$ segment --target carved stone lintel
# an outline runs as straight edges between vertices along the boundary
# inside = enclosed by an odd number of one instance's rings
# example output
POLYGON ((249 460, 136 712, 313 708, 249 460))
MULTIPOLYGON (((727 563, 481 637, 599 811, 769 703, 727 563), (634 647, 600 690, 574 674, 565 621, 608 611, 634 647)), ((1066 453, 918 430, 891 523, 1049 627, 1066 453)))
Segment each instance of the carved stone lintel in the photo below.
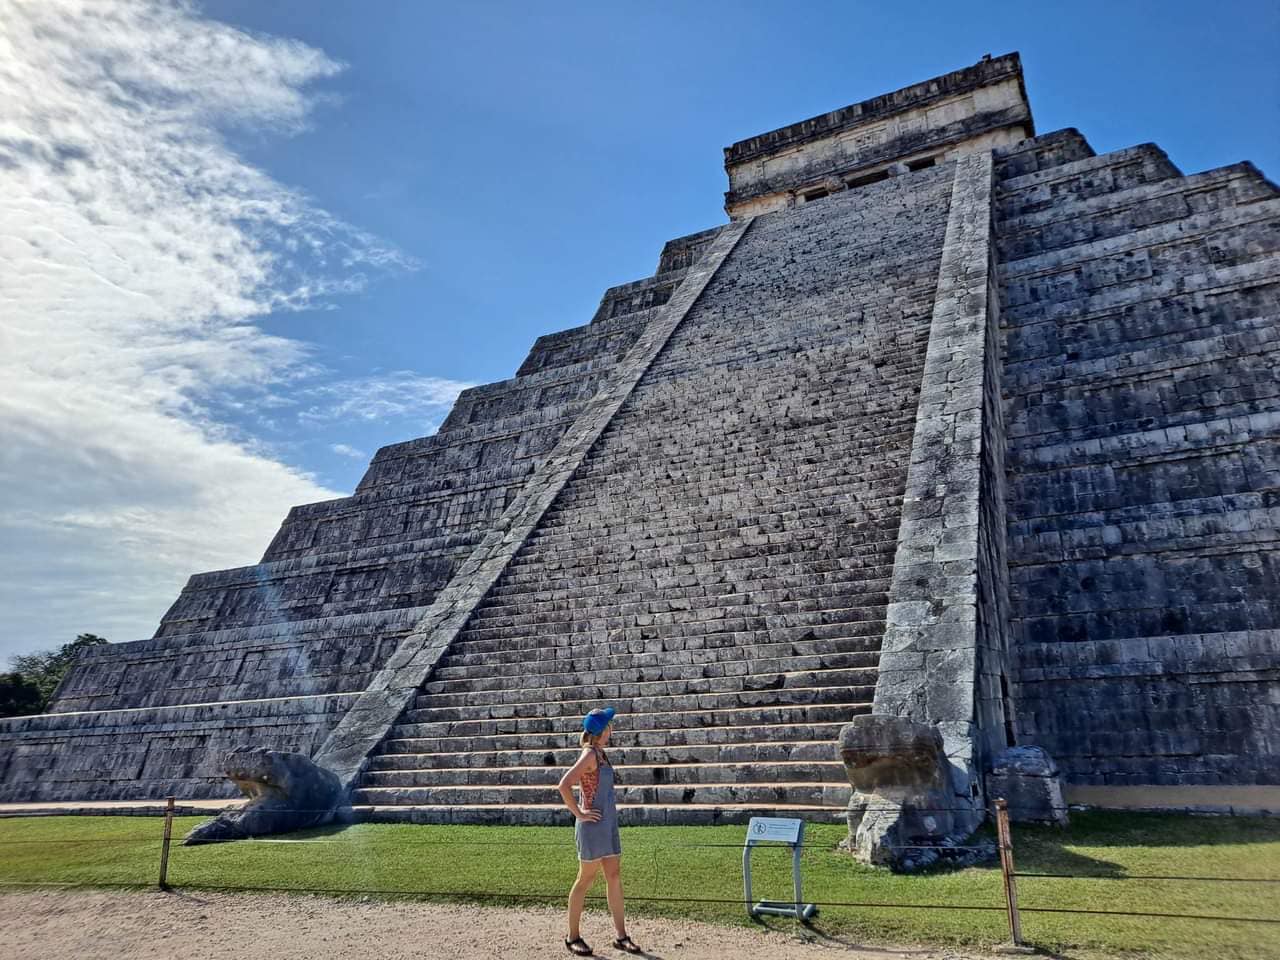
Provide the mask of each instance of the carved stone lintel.
POLYGON ((227 811, 193 829, 182 842, 187 845, 242 839, 321 826, 342 818, 350 810, 339 778, 302 754, 278 752, 252 747, 231 749, 223 758, 223 767, 226 774, 250 801, 244 807, 227 811))

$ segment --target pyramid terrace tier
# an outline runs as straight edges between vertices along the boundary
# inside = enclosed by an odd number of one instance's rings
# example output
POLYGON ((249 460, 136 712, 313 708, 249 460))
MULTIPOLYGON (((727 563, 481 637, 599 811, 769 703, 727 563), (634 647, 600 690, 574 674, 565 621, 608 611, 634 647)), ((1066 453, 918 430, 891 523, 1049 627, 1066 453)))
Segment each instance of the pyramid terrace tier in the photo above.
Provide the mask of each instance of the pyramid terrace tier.
POLYGON ((1280 461, 1280 192, 1247 163, 1184 177, 1158 148, 1149 144, 1098 156, 1089 151, 1044 169, 1015 162, 1005 166, 997 201, 1006 352, 1003 382, 1006 400, 1011 631, 1018 657, 1019 736, 1045 746, 1074 782, 1099 784, 1280 783, 1280 708, 1272 694, 1280 666, 1280 541, 1274 511, 1280 461))

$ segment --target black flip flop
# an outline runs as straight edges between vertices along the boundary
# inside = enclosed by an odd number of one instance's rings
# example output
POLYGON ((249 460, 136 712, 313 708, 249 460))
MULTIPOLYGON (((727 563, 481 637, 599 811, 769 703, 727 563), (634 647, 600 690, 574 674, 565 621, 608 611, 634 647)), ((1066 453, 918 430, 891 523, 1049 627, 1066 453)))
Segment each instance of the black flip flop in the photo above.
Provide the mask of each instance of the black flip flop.
POLYGON ((566 938, 564 942, 569 952, 577 956, 594 956, 592 949, 580 936, 571 940, 566 938))
POLYGON ((629 936, 624 936, 613 941, 613 947, 626 953, 639 955, 644 953, 643 949, 638 946, 629 936))

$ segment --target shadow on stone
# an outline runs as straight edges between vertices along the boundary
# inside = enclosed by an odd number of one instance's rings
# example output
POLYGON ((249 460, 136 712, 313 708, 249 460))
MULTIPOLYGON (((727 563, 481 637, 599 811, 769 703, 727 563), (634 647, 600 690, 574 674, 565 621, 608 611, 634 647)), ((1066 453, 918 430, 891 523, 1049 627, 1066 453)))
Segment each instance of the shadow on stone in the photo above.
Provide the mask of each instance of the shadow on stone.
POLYGON ((227 811, 193 829, 183 840, 184 846, 243 839, 321 826, 348 818, 350 811, 342 785, 337 776, 300 754, 248 747, 233 749, 223 756, 223 769, 249 801, 243 808, 227 811))
POLYGON ((987 796, 1007 800, 1011 821, 1019 823, 1039 823, 1066 826, 1068 822, 1068 811, 1057 766, 1044 749, 1036 746, 1019 746, 1006 749, 996 757, 986 778, 987 796))

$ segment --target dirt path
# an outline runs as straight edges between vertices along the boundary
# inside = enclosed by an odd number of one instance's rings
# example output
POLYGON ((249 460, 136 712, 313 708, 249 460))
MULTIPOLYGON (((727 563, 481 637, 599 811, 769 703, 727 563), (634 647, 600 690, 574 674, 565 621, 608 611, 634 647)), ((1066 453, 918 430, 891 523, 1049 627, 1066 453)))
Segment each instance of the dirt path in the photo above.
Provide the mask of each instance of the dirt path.
MULTIPOLYGON (((24 892, 0 894, 0 922, 5 960, 243 960, 249 956, 281 960, 337 960, 354 956, 367 960, 408 960, 412 958, 502 958, 508 960, 569 957, 561 944, 563 913, 549 908, 478 908, 455 905, 342 901, 312 896, 256 895, 189 892, 24 892)), ((970 955, 932 948, 873 948, 824 939, 808 944, 784 933, 637 917, 631 931, 652 956, 673 960, 807 960, 966 960, 970 955)), ((604 914, 588 914, 583 933, 602 958, 626 956, 608 947, 611 927, 604 914)))

